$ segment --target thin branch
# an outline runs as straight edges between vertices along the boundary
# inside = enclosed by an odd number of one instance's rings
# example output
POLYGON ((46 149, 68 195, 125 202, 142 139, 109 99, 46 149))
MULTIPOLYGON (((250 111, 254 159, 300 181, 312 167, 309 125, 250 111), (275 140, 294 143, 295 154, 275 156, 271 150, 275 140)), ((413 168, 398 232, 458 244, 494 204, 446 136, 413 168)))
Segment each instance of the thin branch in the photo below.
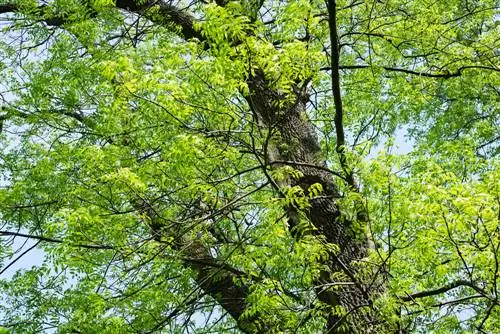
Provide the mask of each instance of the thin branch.
MULTIPOLYGON (((64 240, 47 237, 21 233, 8 231, 0 231, 0 236, 9 236, 20 237, 37 240, 41 242, 62 243, 64 243, 64 240)), ((77 244, 69 243, 70 246, 91 249, 115 249, 114 247, 106 245, 99 245, 81 244, 77 244)))
MULTIPOLYGON (((420 72, 403 68, 395 67, 381 66, 379 67, 391 72, 399 72, 419 76, 423 77, 438 78, 442 78, 446 79, 455 77, 459 77, 463 74, 464 70, 473 69, 482 69, 484 70, 500 72, 499 68, 477 65, 472 65, 468 66, 463 66, 458 69, 454 72, 446 72, 434 73, 420 72)), ((343 70, 370 69, 374 67, 373 65, 339 65, 338 69, 343 70)), ((321 70, 330 71, 332 67, 322 67, 321 70)))
POLYGON ((416 299, 428 297, 437 295, 445 293, 453 289, 464 286, 469 287, 475 290, 481 294, 481 295, 486 297, 483 290, 476 286, 472 283, 466 280, 458 280, 448 284, 442 287, 430 290, 420 292, 405 296, 400 298, 401 300, 406 302, 415 300, 416 299))
POLYGON ((351 171, 347 165, 347 158, 345 152, 346 148, 346 144, 343 121, 343 108, 340 85, 339 62, 340 57, 338 41, 336 10, 336 0, 327 0, 331 49, 330 61, 331 65, 331 79, 332 91, 335 109, 334 121, 336 134, 336 151, 339 155, 341 165, 346 175, 346 179, 348 184, 355 189, 355 184, 352 169, 351 171))
POLYGON ((40 240, 37 242, 32 246, 26 250, 13 260, 6 266, 1 270, 0 271, 0 275, 1 275, 8 269, 18 261, 25 255, 30 251, 38 246, 38 245, 41 241, 40 240))
POLYGON ((291 161, 280 160, 277 160, 269 162, 269 165, 280 164, 295 166, 309 167, 312 168, 325 171, 329 173, 342 179, 347 181, 346 177, 326 167, 319 165, 311 164, 303 162, 291 161))
MULTIPOLYGON (((431 305, 424 309, 436 308, 434 307, 440 308, 446 306, 452 305, 461 304, 472 299, 484 298, 484 296, 480 294, 474 294, 476 295, 467 296, 460 298, 447 301, 444 302, 431 305)), ((408 312, 404 315, 412 315, 421 313, 425 311, 426 310, 419 309, 419 310, 408 312)))

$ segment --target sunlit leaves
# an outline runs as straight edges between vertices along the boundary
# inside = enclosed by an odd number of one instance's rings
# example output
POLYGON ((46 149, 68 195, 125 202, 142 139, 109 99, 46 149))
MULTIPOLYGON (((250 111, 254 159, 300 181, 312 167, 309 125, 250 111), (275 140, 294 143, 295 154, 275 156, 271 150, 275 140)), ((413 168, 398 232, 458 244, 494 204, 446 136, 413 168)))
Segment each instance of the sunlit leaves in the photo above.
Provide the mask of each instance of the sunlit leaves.
MULTIPOLYGON (((265 318, 270 331, 316 333, 322 330, 326 314, 347 315, 349 311, 339 305, 332 307, 318 300, 318 292, 356 285, 357 277, 330 271, 335 256, 356 246, 327 243, 322 232, 309 221, 314 202, 328 201, 339 214, 331 219, 332 229, 349 225, 348 239, 354 243, 370 234, 377 246, 351 263, 360 276, 378 274, 371 287, 386 280, 388 285, 377 294, 376 307, 391 326, 404 325, 415 332, 492 331, 498 327, 497 293, 498 255, 498 108, 497 27, 493 1, 469 2, 384 1, 366 2, 338 1, 341 91, 347 140, 344 166, 340 167, 336 146, 327 14, 324 1, 233 1, 221 6, 216 3, 178 3, 192 17, 198 38, 180 39, 181 27, 168 21, 181 12, 164 12, 158 3, 138 13, 105 0, 87 2, 59 0, 41 7, 31 1, 23 1, 12 25, 10 44, 2 42, 2 98, 2 135, 0 207, 3 229, 25 233, 37 238, 46 258, 41 266, 17 273, 11 281, 1 283, 9 304, 0 306, 12 322, 31 319, 17 328, 23 332, 41 331, 45 323, 62 332, 115 333, 167 331, 230 331, 238 321, 260 318, 252 329, 263 331, 265 318), (329 174, 305 186, 297 185, 306 173, 272 159, 273 149, 286 156, 301 144, 276 131, 287 118, 285 111, 300 102, 308 105, 299 122, 312 122, 321 134, 322 153, 315 152, 313 168, 329 174), (215 303, 218 296, 200 288, 207 279, 218 285, 226 275, 247 294, 241 319, 232 319, 215 303), (264 107, 277 110, 275 123, 265 126, 251 103, 252 76, 258 74, 265 79, 272 102, 264 107), (441 287, 459 280, 470 282, 439 294, 413 300, 407 296, 441 287), (406 130, 411 137, 413 153, 403 156, 394 153, 406 130), (472 311, 464 311, 457 299, 471 297, 471 293, 481 294, 464 302, 472 311), (345 184, 345 174, 353 172, 357 184, 345 184), (335 283, 318 284, 320 275, 335 283), (197 318, 216 316, 205 324, 197 318), (383 146, 380 155, 369 154, 383 146)), ((3 260, 15 255, 9 241, 2 245, 3 260)))
MULTIPOLYGON (((372 227, 379 236, 380 250, 387 259, 392 277, 389 281, 391 289, 401 296, 442 286, 447 282, 463 279, 470 280, 485 290, 486 295, 496 293, 494 268, 498 252, 498 229, 499 195, 498 182, 492 181, 499 178, 498 161, 486 162, 475 155, 472 147, 465 144, 459 147, 450 145, 433 157, 427 156, 402 157, 386 154, 382 154, 370 163, 364 184, 369 187, 370 213, 373 223, 372 227)), ((475 291, 466 286, 443 295, 416 300, 406 312, 412 317, 417 317, 425 328, 425 316, 437 316, 432 305, 448 302, 471 295, 475 291)), ((445 308, 466 320, 461 324, 455 317, 436 322, 433 327, 437 333, 455 328, 467 328, 483 317, 486 307, 480 301, 475 304, 473 313, 460 315, 460 304, 451 303, 445 308)), ((392 302, 394 308, 400 302, 396 299, 392 302)))

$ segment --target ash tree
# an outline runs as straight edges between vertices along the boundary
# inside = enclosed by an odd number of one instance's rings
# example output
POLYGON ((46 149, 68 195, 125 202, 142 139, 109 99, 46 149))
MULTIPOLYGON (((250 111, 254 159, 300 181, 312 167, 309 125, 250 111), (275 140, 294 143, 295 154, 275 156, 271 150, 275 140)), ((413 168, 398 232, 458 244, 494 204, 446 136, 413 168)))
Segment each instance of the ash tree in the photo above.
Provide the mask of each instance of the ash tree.
POLYGON ((0 294, 0 329, 6 333, 493 333, 500 325, 498 289, 500 236, 499 91, 498 2, 491 0, 381 1, 168 0, 0 0, 0 146, 0 294), (32 254, 43 254, 42 261, 29 260, 32 254))

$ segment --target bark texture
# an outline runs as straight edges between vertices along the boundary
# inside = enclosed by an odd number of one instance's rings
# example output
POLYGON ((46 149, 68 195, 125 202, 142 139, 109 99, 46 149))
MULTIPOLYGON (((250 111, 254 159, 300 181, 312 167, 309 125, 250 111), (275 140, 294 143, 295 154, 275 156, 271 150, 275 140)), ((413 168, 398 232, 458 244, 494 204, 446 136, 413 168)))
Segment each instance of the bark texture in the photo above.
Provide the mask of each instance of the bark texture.
MULTIPOLYGON (((251 94, 247 99, 261 126, 278 131, 285 150, 271 143, 267 149, 267 159, 270 166, 288 164, 303 173, 302 178, 290 180, 288 186, 300 186, 306 195, 310 186, 319 182, 323 189, 321 196, 311 199, 307 217, 317 231, 313 232, 319 236, 318 240, 340 246, 339 254, 332 253, 328 263, 329 270, 325 270, 318 279, 317 286, 323 286, 317 289, 318 297, 322 302, 333 307, 342 306, 349 315, 343 316, 330 312, 326 313, 327 323, 326 333, 374 333, 378 321, 372 307, 372 297, 367 285, 370 280, 365 273, 361 274, 359 268, 352 264, 367 257, 369 242, 367 237, 355 231, 351 222, 345 219, 336 202, 340 196, 338 188, 334 182, 333 174, 326 170, 326 163, 313 125, 308 121, 306 113, 307 92, 305 87, 296 89, 294 102, 282 108, 275 107, 282 98, 268 86, 263 72, 257 72, 255 76, 248 80, 251 94), (334 291, 323 287, 333 282, 332 273, 343 273, 355 283, 334 291)), ((292 230, 298 223, 298 214, 294 208, 288 208, 289 225, 292 230)))

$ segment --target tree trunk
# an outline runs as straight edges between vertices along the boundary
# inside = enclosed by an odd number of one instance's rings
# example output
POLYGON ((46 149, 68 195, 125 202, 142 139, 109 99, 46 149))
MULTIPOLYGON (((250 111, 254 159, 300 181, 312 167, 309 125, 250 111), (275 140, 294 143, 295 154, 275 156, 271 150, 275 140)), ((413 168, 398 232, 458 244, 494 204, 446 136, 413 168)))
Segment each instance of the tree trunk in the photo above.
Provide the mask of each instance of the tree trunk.
MULTIPOLYGON (((280 109, 276 107, 283 98, 269 87, 262 72, 257 71, 256 75, 248 80, 251 94, 247 99, 261 127, 268 130, 275 129, 279 134, 281 145, 277 146, 271 139, 267 144, 267 163, 272 166, 281 165, 288 165, 300 171, 304 175, 298 179, 292 179, 282 186, 300 186, 306 195, 313 184, 318 183, 322 185, 323 191, 319 197, 310 199, 310 206, 306 216, 315 229, 314 234, 318 236, 318 241, 337 245, 341 250, 337 253, 330 252, 330 258, 327 263, 329 270, 322 272, 316 283, 318 298, 332 309, 326 313, 327 323, 326 333, 375 333, 375 325, 379 322, 373 310, 372 299, 369 287, 372 277, 366 274, 367 268, 352 264, 366 257, 370 242, 363 232, 355 231, 352 223, 344 217, 336 202, 340 196, 338 188, 334 182, 332 172, 328 171, 314 127, 307 119, 306 112, 307 93, 305 87, 297 88, 295 101, 280 109), (326 288, 333 283, 332 273, 343 273, 354 283, 335 290, 326 288), (347 314, 341 315, 334 312, 338 306, 342 306, 347 314)), ((288 207, 288 220, 291 231, 299 224, 297 208, 288 207)))

